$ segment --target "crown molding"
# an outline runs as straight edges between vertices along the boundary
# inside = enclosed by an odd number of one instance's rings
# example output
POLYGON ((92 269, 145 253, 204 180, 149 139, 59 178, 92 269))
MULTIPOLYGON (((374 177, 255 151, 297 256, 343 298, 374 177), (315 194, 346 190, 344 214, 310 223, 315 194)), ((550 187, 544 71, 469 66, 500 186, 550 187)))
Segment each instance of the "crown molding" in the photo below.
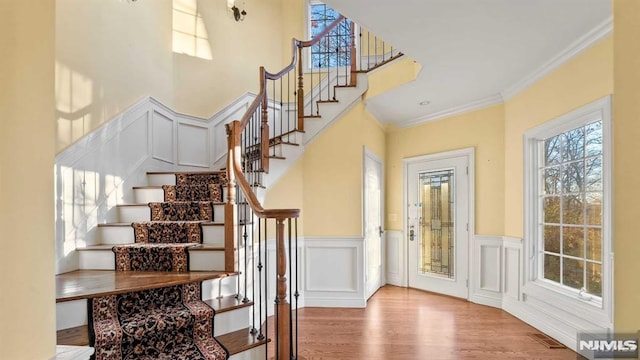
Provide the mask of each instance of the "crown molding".
POLYGON ((491 96, 465 104, 447 109, 434 113, 408 120, 399 122, 395 125, 399 128, 404 128, 419 125, 424 123, 441 119, 480 109, 490 106, 500 104, 504 102, 502 97, 499 93, 491 96))
POLYGON ((579 38, 536 70, 506 89, 501 92, 502 97, 505 102, 509 100, 567 62, 612 33, 613 27, 613 17, 609 17, 604 21, 588 32, 579 38))

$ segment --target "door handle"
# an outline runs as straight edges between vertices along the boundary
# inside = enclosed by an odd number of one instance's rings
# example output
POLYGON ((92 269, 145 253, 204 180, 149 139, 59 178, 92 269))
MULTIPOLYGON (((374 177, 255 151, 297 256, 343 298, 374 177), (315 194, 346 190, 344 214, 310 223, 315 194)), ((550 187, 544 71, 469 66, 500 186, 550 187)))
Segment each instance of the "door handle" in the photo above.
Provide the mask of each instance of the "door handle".
POLYGON ((378 226, 379 236, 382 237, 384 235, 384 231, 381 226, 378 226))
POLYGON ((409 233, 409 239, 410 241, 414 241, 415 239, 415 230, 413 229, 411 229, 409 233))

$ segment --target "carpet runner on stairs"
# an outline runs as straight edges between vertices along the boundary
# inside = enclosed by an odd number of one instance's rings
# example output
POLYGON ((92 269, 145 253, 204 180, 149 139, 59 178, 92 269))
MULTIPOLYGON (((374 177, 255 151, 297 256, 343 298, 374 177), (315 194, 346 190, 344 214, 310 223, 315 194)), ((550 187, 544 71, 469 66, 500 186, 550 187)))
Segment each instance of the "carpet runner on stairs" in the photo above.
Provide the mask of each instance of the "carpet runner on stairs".
POLYGON ((189 243, 163 244, 155 244, 136 243, 132 244, 117 245, 112 248, 115 255, 115 271, 176 271, 181 272, 188 271, 188 247, 196 245, 189 243))
MULTIPOLYGON (((95 348, 95 360, 126 359, 164 359, 217 360, 227 359, 229 355, 213 336, 213 309, 202 301, 201 283, 191 283, 183 285, 171 286, 89 299, 88 304, 90 345, 95 348)), ((152 202, 148 204, 151 214, 150 221, 132 223, 135 243, 113 246, 116 271, 161 271, 182 272, 189 271, 189 248, 200 245, 203 241, 201 222, 214 221, 213 202, 222 202, 222 188, 227 182, 225 173, 177 173, 176 185, 164 185, 165 202, 152 202)))
POLYGON ((150 222, 133 223, 132 226, 134 228, 135 240, 136 243, 202 243, 202 229, 200 226, 201 221, 148 221, 150 222))
POLYGON ((206 221, 213 221, 213 207, 211 201, 189 201, 185 202, 181 201, 175 201, 171 202, 152 202, 148 204, 151 210, 151 221, 195 221, 199 220, 206 221))
POLYGON ((100 360, 125 359, 159 359, 220 360, 228 358, 228 353, 213 337, 213 309, 201 301, 201 288, 199 283, 188 284, 89 299, 90 342, 95 348, 95 359, 100 360))
POLYGON ((198 184, 196 185, 163 185, 162 187, 164 191, 164 199, 166 202, 173 201, 194 201, 207 200, 217 202, 222 202, 222 186, 218 184, 198 184))

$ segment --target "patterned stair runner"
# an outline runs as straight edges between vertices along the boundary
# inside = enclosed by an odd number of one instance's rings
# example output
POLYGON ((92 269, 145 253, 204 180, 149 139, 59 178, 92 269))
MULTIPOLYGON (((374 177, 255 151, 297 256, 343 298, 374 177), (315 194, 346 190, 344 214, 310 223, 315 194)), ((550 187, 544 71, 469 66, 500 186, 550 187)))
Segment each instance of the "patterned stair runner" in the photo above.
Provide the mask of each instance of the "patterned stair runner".
POLYGON ((151 209, 151 220, 154 221, 213 221, 213 207, 211 201, 195 201, 183 202, 176 201, 172 202, 152 202, 148 204, 151 209))
MULTIPOLYGON (((191 283, 183 285, 173 286, 94 298, 88 301, 90 343, 95 349, 95 360, 124 359, 157 359, 220 360, 228 358, 228 353, 213 337, 213 309, 201 300, 201 283, 191 283)), ((188 248, 202 244, 202 234, 201 221, 213 221, 213 202, 222 201, 222 185, 227 182, 225 173, 176 174, 176 185, 163 186, 166 201, 149 203, 151 214, 151 221, 132 223, 136 243, 117 245, 112 248, 115 256, 116 271, 173 271, 180 272, 189 270, 188 248)))
POLYGON ((202 243, 202 230, 200 226, 200 221, 151 221, 149 222, 135 223, 131 224, 134 229, 135 239, 136 243, 202 243))
POLYGON ((115 265, 116 271, 174 271, 181 272, 188 271, 188 247, 195 245, 190 243, 170 244, 156 244, 136 243, 134 244, 117 245, 112 248, 115 255, 115 265))
POLYGON ((89 299, 90 342, 95 348, 95 360, 128 359, 159 359, 220 360, 228 358, 228 353, 213 337, 213 310, 201 300, 201 288, 199 282, 181 285, 89 299))
POLYGON ((199 184, 197 185, 163 185, 162 187, 164 191, 164 198, 165 202, 180 201, 196 201, 207 200, 215 202, 222 202, 222 186, 215 184, 199 184))

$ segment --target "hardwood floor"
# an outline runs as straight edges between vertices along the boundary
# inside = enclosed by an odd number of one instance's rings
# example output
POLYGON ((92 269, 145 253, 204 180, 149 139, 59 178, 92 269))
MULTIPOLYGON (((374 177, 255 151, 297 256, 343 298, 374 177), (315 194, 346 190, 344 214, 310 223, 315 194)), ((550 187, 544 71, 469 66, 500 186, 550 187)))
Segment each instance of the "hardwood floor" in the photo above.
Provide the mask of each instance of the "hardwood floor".
POLYGON ((576 359, 577 354, 569 349, 549 349, 527 336, 538 331, 511 315, 501 310, 445 296, 404 288, 384 286, 370 299, 366 309, 305 308, 299 310, 299 360, 330 359, 364 359, 368 360, 427 359, 576 359))

